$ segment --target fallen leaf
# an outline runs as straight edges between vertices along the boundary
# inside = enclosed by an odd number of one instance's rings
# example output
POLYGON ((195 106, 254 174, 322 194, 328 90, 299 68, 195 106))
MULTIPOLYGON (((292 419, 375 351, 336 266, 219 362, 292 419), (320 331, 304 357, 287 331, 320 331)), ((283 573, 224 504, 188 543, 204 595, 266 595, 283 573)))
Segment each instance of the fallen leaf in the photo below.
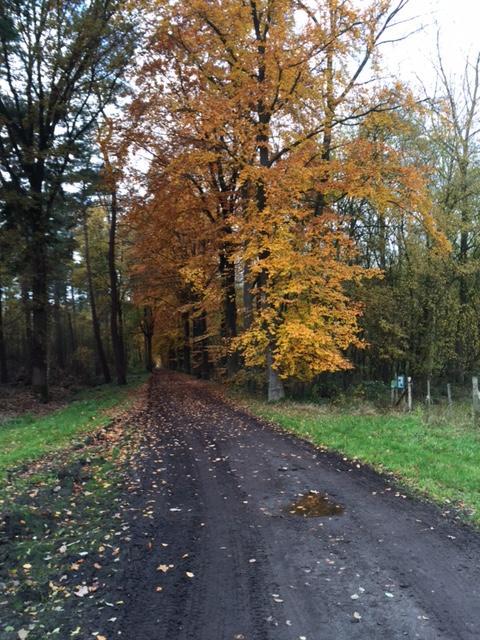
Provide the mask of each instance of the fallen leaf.
POLYGON ((165 573, 169 570, 170 567, 169 566, 164 564, 160 564, 157 568, 157 571, 161 571, 165 573))
POLYGON ((73 593, 78 597, 83 597, 89 593, 89 588, 86 586, 82 585, 73 593))

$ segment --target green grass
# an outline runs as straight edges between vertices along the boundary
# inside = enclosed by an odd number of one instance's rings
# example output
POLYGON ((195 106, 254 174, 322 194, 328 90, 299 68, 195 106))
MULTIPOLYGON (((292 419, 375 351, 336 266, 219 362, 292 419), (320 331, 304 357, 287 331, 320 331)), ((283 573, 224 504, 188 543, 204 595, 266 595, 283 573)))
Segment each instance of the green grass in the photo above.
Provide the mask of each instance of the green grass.
POLYGON ((405 485, 441 503, 452 503, 470 517, 475 523, 480 524, 480 427, 475 428, 467 417, 469 409, 459 408, 458 414, 432 416, 428 423, 422 412, 406 415, 399 414, 369 415, 356 414, 352 410, 291 402, 284 402, 272 405, 257 400, 243 398, 243 402, 254 413, 316 444, 369 464, 379 471, 391 472, 405 485))
POLYGON ((135 397, 128 392, 146 380, 146 375, 132 376, 128 387, 104 386, 83 391, 73 396, 68 406, 43 417, 24 416, 0 425, 0 582, 2 586, 0 608, 0 639, 17 640, 20 630, 29 629, 29 640, 45 640, 50 637, 71 637, 67 627, 70 617, 63 612, 69 607, 76 626, 85 626, 79 619, 81 602, 73 595, 77 587, 95 575, 103 579, 103 565, 113 563, 115 546, 105 541, 116 539, 119 531, 118 513, 122 510, 120 501, 130 457, 140 441, 137 424, 127 411, 135 397), (121 415, 120 425, 110 424, 113 416, 121 415), (98 432, 96 437, 88 438, 94 431, 98 432))
POLYGON ((109 417, 105 411, 126 401, 130 390, 138 385, 146 379, 144 375, 133 376, 127 386, 106 385, 82 391, 76 394, 66 407, 42 417, 27 415, 8 421, 0 425, 0 482, 8 469, 37 460, 45 455, 69 446, 76 438, 96 429, 109 421, 109 417))

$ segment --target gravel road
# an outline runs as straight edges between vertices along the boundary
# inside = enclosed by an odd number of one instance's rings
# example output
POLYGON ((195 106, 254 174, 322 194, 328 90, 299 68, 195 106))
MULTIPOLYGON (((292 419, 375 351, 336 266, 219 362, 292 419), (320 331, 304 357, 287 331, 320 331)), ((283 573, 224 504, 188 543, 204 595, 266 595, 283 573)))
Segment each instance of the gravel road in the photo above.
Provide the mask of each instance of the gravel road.
POLYGON ((148 406, 145 412, 145 435, 130 494, 128 514, 131 542, 120 558, 111 591, 112 601, 121 599, 124 604, 109 625, 108 639, 149 640, 398 640, 406 638, 428 640, 471 640, 480 638, 480 534, 446 519, 436 507, 406 496, 390 481, 366 468, 320 450, 225 403, 209 390, 209 385, 175 373, 157 371, 152 379, 148 406), (330 516, 311 517, 292 512, 298 499, 307 494, 306 511, 322 494, 345 511, 330 516))

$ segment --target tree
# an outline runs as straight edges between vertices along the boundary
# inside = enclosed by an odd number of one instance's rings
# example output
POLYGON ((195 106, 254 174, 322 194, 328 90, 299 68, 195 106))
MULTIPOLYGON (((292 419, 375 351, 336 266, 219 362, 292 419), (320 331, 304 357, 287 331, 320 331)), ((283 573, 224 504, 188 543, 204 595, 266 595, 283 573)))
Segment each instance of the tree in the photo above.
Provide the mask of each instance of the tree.
POLYGON ((89 231, 89 221, 88 208, 85 207, 83 213, 82 228, 83 226, 84 254, 85 266, 87 275, 88 291, 91 312, 92 324, 96 347, 97 355, 100 365, 105 383, 111 383, 111 378, 110 371, 104 348, 97 308, 96 297, 91 262, 89 231))
MULTIPOLYGON (((361 346, 358 321, 361 308, 349 295, 349 285, 373 274, 355 261, 353 248, 339 205, 345 199, 367 202, 383 215, 387 210, 409 212, 433 230, 425 184, 418 167, 404 165, 405 157, 384 140, 365 135, 364 124, 376 120, 386 127, 394 126, 388 115, 401 105, 414 103, 408 91, 399 84, 368 83, 368 69, 377 68, 380 47, 406 2, 374 1, 360 9, 352 2, 321 0, 309 4, 291 0, 230 0, 221 3, 196 0, 190 3, 154 3, 158 19, 145 65, 138 79, 139 93, 131 111, 139 125, 132 134, 138 147, 150 150, 158 176, 167 176, 182 192, 179 199, 163 206, 165 211, 187 206, 194 219, 195 239, 201 238, 206 220, 212 222, 203 244, 202 267, 194 273, 203 286, 203 298, 220 283, 222 301, 236 301, 237 265, 241 269, 249 307, 243 331, 226 333, 229 349, 239 349, 247 366, 266 367, 270 400, 283 397, 283 380, 292 377, 309 379, 323 371, 332 371, 351 367, 345 352, 353 345, 361 346), (210 276, 213 266, 219 278, 210 276)), ((150 181, 147 199, 155 200, 158 179, 150 181)), ((221 312, 224 325, 230 311, 225 304, 221 312)))
POLYGON ((113 124, 111 120, 106 118, 99 136, 99 144, 103 162, 102 176, 104 189, 108 198, 109 222, 108 265, 110 284, 110 300, 111 304, 110 317, 111 338, 113 348, 117 381, 121 385, 126 384, 126 356, 123 336, 122 311, 116 261, 117 231, 119 216, 118 184, 121 173, 122 155, 121 150, 114 146, 113 133, 113 124), (114 159, 114 151, 118 152, 114 159))
POLYGON ((454 248, 452 267, 450 275, 457 291, 457 298, 450 311, 452 320, 456 317, 454 366, 459 380, 463 381, 467 371, 472 371, 480 356, 480 330, 475 292, 478 285, 479 231, 478 208, 480 200, 479 132, 480 64, 480 54, 472 61, 467 59, 462 77, 457 80, 448 76, 439 50, 438 57, 439 95, 431 101, 431 111, 428 132, 438 168, 433 187, 437 205, 444 217, 446 231, 454 248))
POLYGON ((104 107, 113 100, 132 52, 132 29, 122 12, 122 3, 115 0, 72 0, 52 3, 47 0, 4 0, 0 9, 0 161, 0 179, 8 213, 22 234, 25 245, 26 278, 31 294, 32 321, 31 350, 33 385, 44 401, 48 399, 47 360, 50 259, 49 251, 54 237, 62 223, 54 214, 66 169, 79 152, 79 147, 104 107))

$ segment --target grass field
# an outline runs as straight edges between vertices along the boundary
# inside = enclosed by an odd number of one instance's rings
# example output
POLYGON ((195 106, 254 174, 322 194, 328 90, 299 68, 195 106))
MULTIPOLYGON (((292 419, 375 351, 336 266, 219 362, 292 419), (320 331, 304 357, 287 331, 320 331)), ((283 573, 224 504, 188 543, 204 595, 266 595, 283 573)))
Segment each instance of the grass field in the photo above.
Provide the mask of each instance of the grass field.
POLYGON ((127 400, 129 392, 145 380, 145 375, 132 376, 127 386, 106 385, 84 390, 74 395, 71 402, 64 408, 42 417, 27 415, 7 421, 0 426, 0 483, 7 469, 31 462, 47 454, 70 445, 73 440, 107 423, 109 419, 108 410, 127 400))
POLYGON ((458 508, 477 524, 480 524, 480 427, 474 427, 467 407, 459 407, 458 411, 450 415, 444 412, 431 415, 428 422, 423 412, 410 414, 376 413, 364 414, 350 410, 320 405, 285 402, 273 405, 257 400, 243 397, 241 401, 250 411, 279 425, 289 431, 306 438, 314 443, 367 463, 379 471, 391 472, 405 485, 443 504, 450 504, 458 508))

